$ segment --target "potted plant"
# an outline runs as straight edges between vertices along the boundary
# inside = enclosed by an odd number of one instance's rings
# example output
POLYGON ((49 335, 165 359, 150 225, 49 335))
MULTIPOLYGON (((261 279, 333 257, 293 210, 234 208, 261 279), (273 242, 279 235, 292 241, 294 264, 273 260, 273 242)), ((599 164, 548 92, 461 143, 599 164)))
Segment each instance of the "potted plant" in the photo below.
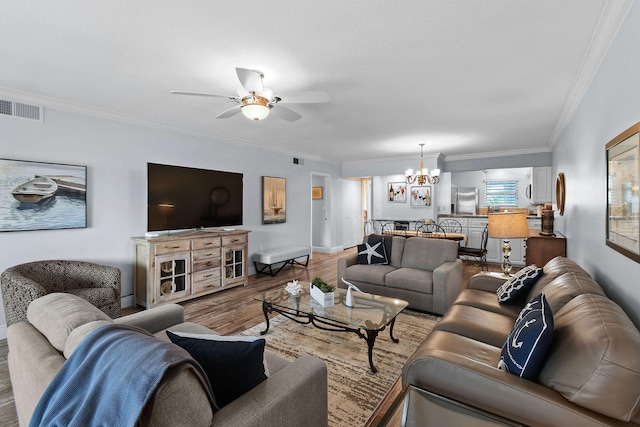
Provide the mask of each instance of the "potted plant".
POLYGON ((335 286, 325 283, 319 276, 313 279, 310 285, 310 293, 313 299, 315 300, 323 306, 332 306, 334 303, 334 296, 335 286))

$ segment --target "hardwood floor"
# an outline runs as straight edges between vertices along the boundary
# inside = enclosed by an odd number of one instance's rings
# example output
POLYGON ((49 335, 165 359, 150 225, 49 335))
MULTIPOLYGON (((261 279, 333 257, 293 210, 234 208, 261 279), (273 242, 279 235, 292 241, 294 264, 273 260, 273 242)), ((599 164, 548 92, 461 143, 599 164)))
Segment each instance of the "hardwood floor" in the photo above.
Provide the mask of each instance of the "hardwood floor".
MULTIPOLYGON (((333 254, 314 253, 307 268, 297 266, 284 268, 275 278, 265 275, 250 276, 246 287, 237 287, 207 296, 181 303, 185 310, 185 317, 187 321, 201 324, 223 335, 237 334, 263 321, 264 317, 261 303, 254 299, 256 292, 280 286, 294 279, 309 281, 316 277, 321 277, 328 283, 337 283, 337 259, 350 253, 355 253, 355 248, 350 248, 344 251, 333 254)), ((0 340, 0 426, 18 426, 7 364, 8 349, 6 340, 0 340)), ((399 381, 389 393, 367 425, 372 426, 377 425, 388 407, 401 390, 399 381)), ((463 286, 470 277, 481 270, 476 264, 464 261, 463 276, 463 286)), ((143 309, 141 308, 124 308, 122 315, 126 315, 143 309)), ((490 265, 490 271, 500 271, 500 266, 490 265)))

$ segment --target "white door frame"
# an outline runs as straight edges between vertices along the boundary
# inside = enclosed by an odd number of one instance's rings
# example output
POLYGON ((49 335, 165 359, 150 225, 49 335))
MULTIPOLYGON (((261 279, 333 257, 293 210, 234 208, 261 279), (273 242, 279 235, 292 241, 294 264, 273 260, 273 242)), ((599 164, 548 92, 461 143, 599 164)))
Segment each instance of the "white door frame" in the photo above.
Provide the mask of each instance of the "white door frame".
MULTIPOLYGON (((323 198, 325 199, 325 217, 321 224, 323 224, 324 230, 323 229, 325 246, 323 247, 317 247, 313 246, 313 229, 314 225, 313 210, 313 205, 310 206, 310 211, 311 215, 310 219, 309 236, 312 247, 312 251, 324 253, 329 253, 333 252, 331 246, 331 219, 332 215, 331 213, 332 209, 331 198, 331 175, 329 174, 311 171, 310 174, 310 194, 313 186, 313 177, 322 177, 324 180, 323 198)), ((310 203, 313 204, 313 199, 310 197, 310 203)))

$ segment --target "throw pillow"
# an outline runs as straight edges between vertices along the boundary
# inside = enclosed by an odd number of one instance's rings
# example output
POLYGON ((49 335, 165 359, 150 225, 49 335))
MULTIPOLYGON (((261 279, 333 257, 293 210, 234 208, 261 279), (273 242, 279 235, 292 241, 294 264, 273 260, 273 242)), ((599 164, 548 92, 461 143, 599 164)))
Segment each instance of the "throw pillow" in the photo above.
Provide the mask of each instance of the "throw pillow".
POLYGON ((538 267, 535 265, 530 265, 520 270, 513 276, 497 289, 498 300, 500 304, 514 302, 525 296, 536 282, 542 275, 543 269, 538 267))
POLYGON ((388 260, 384 242, 384 238, 374 238, 370 236, 369 240, 362 244, 357 245, 358 257, 358 264, 388 264, 388 260))
POLYGON ((203 368, 210 382, 216 402, 220 408, 231 402, 257 385, 268 377, 268 372, 264 358, 265 339, 253 337, 233 336, 221 336, 213 334, 195 334, 167 331, 167 334, 172 342, 187 350, 190 354, 203 368))
POLYGON ((516 321, 514 326, 502 348, 501 355, 498 368, 527 379, 532 380, 537 378, 553 339, 553 316, 544 294, 541 293, 533 299, 524 307, 516 321))

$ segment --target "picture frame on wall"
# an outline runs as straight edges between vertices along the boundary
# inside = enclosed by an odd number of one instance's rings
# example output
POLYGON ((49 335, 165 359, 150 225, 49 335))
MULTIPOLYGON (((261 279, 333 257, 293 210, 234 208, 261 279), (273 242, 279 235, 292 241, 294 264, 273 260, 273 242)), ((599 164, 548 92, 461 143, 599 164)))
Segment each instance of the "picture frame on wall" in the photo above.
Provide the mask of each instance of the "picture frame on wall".
POLYGON ((388 195, 388 201, 394 203, 405 203, 407 200, 407 187, 406 183, 402 182, 388 182, 388 187, 387 191, 388 195))
POLYGON ((286 222, 286 179, 284 178, 263 176, 263 224, 277 224, 286 222))
POLYGON ((431 206, 431 201, 432 195, 431 190, 431 186, 411 186, 411 198, 410 205, 413 207, 427 207, 431 206))
POLYGON ((319 199, 323 199, 323 188, 322 186, 318 186, 316 187, 312 187, 312 199, 314 200, 319 199))
POLYGON ((640 178, 640 122, 623 132, 606 144, 607 172, 607 200, 606 245, 623 255, 635 261, 640 263, 640 192, 639 188, 640 178))
POLYGON ((86 166, 81 166, 30 161, 0 159, 0 231, 25 231, 63 229, 87 228, 86 184, 87 170, 86 166))

